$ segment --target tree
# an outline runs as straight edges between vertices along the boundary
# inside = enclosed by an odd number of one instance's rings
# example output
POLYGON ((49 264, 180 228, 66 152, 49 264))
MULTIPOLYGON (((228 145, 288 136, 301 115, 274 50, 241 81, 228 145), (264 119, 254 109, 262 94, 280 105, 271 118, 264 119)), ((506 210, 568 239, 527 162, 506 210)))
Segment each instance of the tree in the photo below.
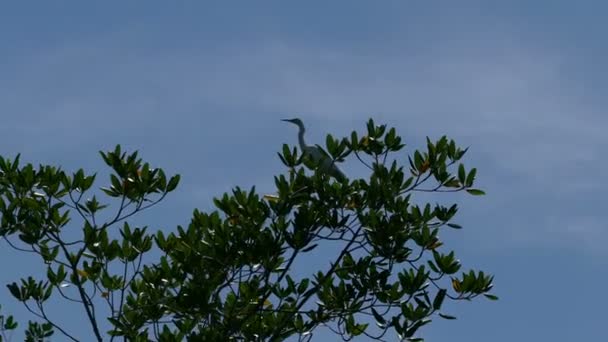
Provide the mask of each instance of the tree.
MULTIPOLYGON (((88 175, 81 169, 71 175, 54 166, 19 166, 19 159, 0 158, 0 234, 11 247, 39 255, 48 268, 45 276, 32 277, 6 285, 14 298, 24 304, 41 323, 30 321, 25 334, 30 341, 38 341, 57 332, 72 340, 79 340, 71 327, 62 326, 44 310, 52 296, 80 303, 93 334, 85 340, 122 339, 133 341, 163 341, 284 340, 290 337, 311 340, 317 327, 324 324, 346 340, 362 334, 379 340, 392 330, 403 340, 420 340, 416 333, 434 317, 455 318, 441 311, 445 300, 469 300, 483 294, 491 300, 492 276, 473 270, 456 275, 462 268, 453 251, 446 252, 438 234, 445 228, 461 229, 453 220, 458 206, 414 202, 413 194, 467 191, 471 195, 482 195, 484 191, 473 188, 477 169, 468 170, 459 162, 466 152, 445 136, 434 142, 427 138, 425 151, 414 151, 405 167, 399 164, 405 157, 397 155, 405 147, 395 129, 369 121, 362 137, 356 132, 341 140, 327 135, 325 152, 337 163, 353 156, 370 170, 369 178, 338 181, 317 170, 318 163, 301 155, 299 149, 284 145, 279 157, 289 172, 275 177, 276 194, 259 195, 254 188, 246 191, 238 187, 213 201, 218 210, 208 213, 194 210, 190 224, 168 234, 160 231, 150 235, 146 227, 130 227, 130 217, 156 204, 179 185, 179 174, 168 178, 162 170, 143 162, 136 152, 128 154, 119 147, 100 155, 112 171, 109 186, 92 195, 96 174, 88 175), (316 260, 320 269, 310 274, 294 268, 301 259, 307 260, 325 248, 324 254, 338 250, 329 260, 316 260), (104 223, 100 218, 110 207, 98 197, 103 196, 119 204, 104 223), (78 238, 65 229, 71 223, 81 228, 78 238), (158 257, 156 262, 142 262, 145 253, 158 257)), ((17 327, 15 320, 7 318, 0 327, 2 333, 17 327)))

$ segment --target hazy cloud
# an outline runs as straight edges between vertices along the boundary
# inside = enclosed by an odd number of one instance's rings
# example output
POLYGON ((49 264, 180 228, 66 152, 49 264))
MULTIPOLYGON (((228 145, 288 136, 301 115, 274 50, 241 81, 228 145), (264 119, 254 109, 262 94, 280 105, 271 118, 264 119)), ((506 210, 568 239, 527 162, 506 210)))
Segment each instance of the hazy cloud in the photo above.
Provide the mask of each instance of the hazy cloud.
MULTIPOLYGON (((574 67, 566 56, 513 42, 478 41, 464 45, 438 42, 432 47, 415 53, 406 46, 392 49, 390 55, 381 51, 349 50, 293 44, 278 40, 266 40, 196 49, 170 50, 139 49, 122 40, 102 39, 43 51, 18 65, 13 79, 0 81, 0 88, 12 90, 0 96, 5 104, 3 132, 10 148, 25 148, 50 153, 58 148, 102 147, 107 139, 130 142, 135 146, 153 146, 168 149, 167 140, 184 155, 207 156, 196 160, 179 159, 197 166, 203 176, 223 176, 231 184, 241 167, 259 161, 241 149, 243 145, 260 153, 294 137, 296 133, 280 124, 277 118, 301 114, 309 124, 312 141, 321 141, 325 133, 347 134, 350 130, 362 128, 364 120, 371 116, 398 128, 415 145, 424 135, 439 136, 447 133, 464 145, 473 145, 473 161, 480 161, 482 183, 497 193, 494 210, 498 212, 505 202, 520 201, 526 192, 546 192, 549 197, 593 191, 607 166, 600 153, 608 144, 603 128, 608 122, 577 84, 564 78, 562 70, 574 67), (19 144, 20 139, 37 139, 48 136, 49 144, 19 144)), ((267 152, 261 164, 250 172, 253 179, 262 179, 269 170, 277 171, 277 164, 268 164, 273 155, 267 152)), ((193 185, 196 198, 203 193, 193 185)), ((561 230, 573 232, 570 226, 563 225, 561 230)), ((585 221, 593 227, 593 217, 585 221)))

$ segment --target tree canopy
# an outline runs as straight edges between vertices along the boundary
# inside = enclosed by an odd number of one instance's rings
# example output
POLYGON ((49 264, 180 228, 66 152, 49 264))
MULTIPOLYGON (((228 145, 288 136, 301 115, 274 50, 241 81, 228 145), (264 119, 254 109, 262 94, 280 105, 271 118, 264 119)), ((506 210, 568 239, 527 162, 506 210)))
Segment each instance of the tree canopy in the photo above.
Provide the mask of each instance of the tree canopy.
MULTIPOLYGON (((395 129, 369 121, 365 130, 340 139, 327 135, 324 152, 337 164, 350 157, 370 170, 364 178, 337 180, 319 170, 319 161, 307 157, 297 148, 285 144, 278 154, 287 171, 274 177, 276 193, 260 194, 256 190, 237 187, 214 200, 216 211, 206 212, 194 209, 189 226, 156 232, 129 224, 134 215, 159 203, 179 185, 180 175, 170 175, 142 160, 137 152, 124 152, 119 144, 114 150, 99 153, 111 171, 107 185, 95 189, 96 175, 81 169, 71 173, 50 165, 21 165, 17 158, 0 157, 0 234, 7 245, 23 253, 34 252, 46 266, 46 274, 37 274, 6 285, 13 298, 23 304, 34 316, 25 329, 27 341, 38 341, 57 333, 62 340, 197 341, 279 341, 291 338, 313 341, 317 327, 324 326, 346 340, 360 336, 381 340, 394 333, 402 340, 421 341, 421 328, 435 317, 454 319, 453 313, 443 311, 446 301, 470 300, 482 295, 492 300, 493 277, 481 271, 465 270, 454 253, 440 239, 441 230, 463 228, 453 220, 458 211, 457 204, 439 204, 441 193, 449 191, 481 196, 485 192, 474 187, 477 169, 465 167, 461 160, 467 151, 445 136, 433 141, 427 137, 425 150, 404 154, 405 145, 395 129), (79 303, 90 327, 90 335, 78 336, 84 328, 61 324, 59 318, 47 315, 50 298, 79 303), (423 203, 415 195, 421 192, 435 193, 437 203, 423 203), (311 272, 294 266, 301 263, 313 268, 311 272)), ((4 312, 0 321, 2 336, 18 327, 17 321, 4 312)))

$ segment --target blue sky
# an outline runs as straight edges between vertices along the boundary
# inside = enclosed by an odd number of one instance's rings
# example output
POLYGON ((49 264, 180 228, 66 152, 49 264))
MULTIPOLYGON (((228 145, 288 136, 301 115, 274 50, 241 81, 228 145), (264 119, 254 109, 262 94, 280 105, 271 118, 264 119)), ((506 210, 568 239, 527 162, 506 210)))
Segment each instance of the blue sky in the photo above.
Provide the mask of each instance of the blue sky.
MULTIPOLYGON (((368 117, 397 128, 411 147, 421 147, 427 134, 436 139, 445 133, 464 146, 472 146, 465 163, 479 168, 478 183, 489 194, 481 198, 460 197, 462 231, 447 237, 465 265, 494 273, 499 302, 478 301, 450 306, 458 321, 437 320, 422 331, 428 341, 599 341, 605 338, 607 296, 605 292, 608 231, 604 197, 608 164, 602 157, 608 145, 606 134, 607 81, 606 2, 526 1, 439 1, 433 2, 389 1, 288 2, 283 1, 165 2, 21 2, 0 4, 0 155, 13 156, 20 151, 27 162, 60 164, 66 169, 84 168, 92 172, 103 169, 97 151, 110 149, 116 144, 140 150, 145 159, 170 171, 182 174, 182 186, 160 206, 147 214, 142 222, 169 230, 188 221, 193 208, 209 209, 211 199, 236 185, 272 191, 272 176, 284 171, 275 153, 284 142, 295 143, 295 130, 278 119, 299 115, 308 125, 309 142, 321 142, 327 132, 340 137, 355 129, 362 130, 368 117)), ((2 246, 2 284, 36 270, 36 264, 2 246)), ((0 298, 3 309, 25 317, 22 308, 3 294, 0 298)), ((73 323, 80 322, 80 315, 73 315, 73 323)))

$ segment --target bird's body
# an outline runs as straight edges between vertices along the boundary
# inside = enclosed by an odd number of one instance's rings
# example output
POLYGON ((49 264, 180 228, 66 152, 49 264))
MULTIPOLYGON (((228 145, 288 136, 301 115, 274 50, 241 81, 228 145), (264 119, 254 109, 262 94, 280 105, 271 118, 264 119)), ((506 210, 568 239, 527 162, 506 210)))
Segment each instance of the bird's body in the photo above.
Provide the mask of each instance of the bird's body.
POLYGON ((315 162, 319 163, 320 170, 328 174, 333 177, 339 181, 346 179, 346 177, 342 171, 338 167, 335 163, 322 149, 317 146, 310 146, 306 144, 304 137, 305 132, 305 128, 303 123, 298 117, 293 119, 287 119, 281 120, 295 124, 299 127, 298 138, 299 145, 301 150, 303 154, 310 156, 315 162))

